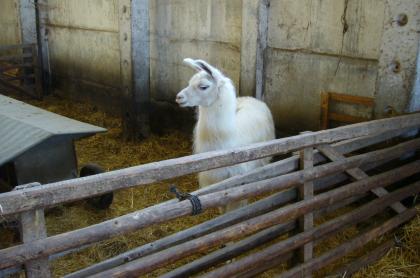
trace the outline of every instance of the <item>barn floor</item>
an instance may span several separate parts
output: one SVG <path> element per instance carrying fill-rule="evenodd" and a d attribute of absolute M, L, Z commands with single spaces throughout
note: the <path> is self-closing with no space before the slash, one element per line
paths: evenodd
<path fill-rule="evenodd" d="M 71 102 L 54 96 L 49 96 L 42 101 L 38 101 L 19 98 L 32 104 L 53 112 L 79 120 L 107 128 L 109 132 L 78 141 L 76 144 L 79 166 L 93 162 L 103 166 L 107 171 L 151 162 L 188 155 L 191 151 L 191 140 L 189 135 L 176 131 L 172 131 L 162 136 L 154 136 L 141 142 L 123 142 L 121 124 L 119 120 L 104 113 L 95 107 L 84 103 Z M 194 191 L 197 187 L 197 182 L 195 176 L 188 176 L 148 186 L 116 192 L 113 204 L 109 210 L 99 211 L 92 208 L 84 202 L 59 207 L 47 212 L 47 227 L 49 236 L 87 226 L 149 206 L 172 198 L 168 191 L 169 184 L 176 183 L 183 191 Z M 132 234 L 118 237 L 101 243 L 82 251 L 57 260 L 51 265 L 55 276 L 60 276 L 113 256 L 125 251 L 171 234 L 214 217 L 218 212 L 213 210 L 194 217 L 188 217 L 172 221 L 163 225 L 156 225 Z M 355 277 L 420 277 L 420 215 L 398 233 L 405 244 L 400 248 L 395 248 L 376 264 L 358 273 Z M 356 228 L 350 228 L 338 236 L 323 243 L 317 248 L 316 253 L 324 251 L 353 236 L 357 233 Z M 12 244 L 13 233 L 9 231 L 0 231 L 0 249 Z M 153 277 L 179 266 L 182 262 L 164 269 L 153 273 Z M 281 267 L 261 275 L 261 277 L 271 277 L 280 271 Z M 371 244 L 363 250 L 346 258 L 359 255 L 377 244 Z M 323 277 L 334 268 L 330 267 L 321 272 L 316 276 Z M 376 243 L 386 240 L 382 238 Z"/>

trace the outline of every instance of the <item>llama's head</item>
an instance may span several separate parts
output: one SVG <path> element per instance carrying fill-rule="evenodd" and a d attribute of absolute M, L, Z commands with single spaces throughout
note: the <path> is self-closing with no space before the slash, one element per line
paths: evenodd
<path fill-rule="evenodd" d="M 224 85 L 225 81 L 224 75 L 217 69 L 210 65 L 206 62 L 202 60 L 194 60 L 190 58 L 186 58 L 183 62 L 197 71 L 197 73 L 190 79 L 188 87 L 184 88 L 182 91 L 177 94 L 176 98 L 176 102 L 182 107 L 187 107 L 200 106 L 209 107 L 218 99 L 219 95 L 219 91 L 220 87 Z"/>

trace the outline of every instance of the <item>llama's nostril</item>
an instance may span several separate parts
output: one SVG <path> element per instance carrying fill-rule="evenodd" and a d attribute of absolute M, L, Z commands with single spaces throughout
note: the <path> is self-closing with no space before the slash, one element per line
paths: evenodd
<path fill-rule="evenodd" d="M 184 98 L 184 96 L 182 95 L 177 95 L 176 97 L 176 101 L 179 102 L 183 100 Z"/>

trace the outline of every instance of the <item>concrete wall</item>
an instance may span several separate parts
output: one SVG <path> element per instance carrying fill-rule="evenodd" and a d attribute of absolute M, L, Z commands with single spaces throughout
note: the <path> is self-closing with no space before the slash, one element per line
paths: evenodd
<path fill-rule="evenodd" d="M 419 37 L 419 1 L 363 0 L 295 0 L 271 0 L 268 7 L 267 46 L 264 58 L 264 100 L 269 104 L 279 129 L 292 131 L 315 130 L 319 128 L 320 116 L 320 93 L 328 91 L 375 98 L 377 102 L 374 108 L 350 105 L 333 105 L 332 110 L 366 118 L 383 117 L 385 108 L 391 105 L 397 114 L 406 112 L 410 100 L 415 98 L 412 88 Z M 219 67 L 233 80 L 241 95 L 255 95 L 256 52 L 260 42 L 257 33 L 261 23 L 260 13 L 261 1 L 252 0 L 234 1 L 192 1 L 182 0 L 176 1 L 160 0 L 151 2 L 151 91 L 154 99 L 172 101 L 176 94 L 187 82 L 193 72 L 180 64 L 184 57 L 200 57 Z M 394 59 L 402 62 L 402 72 L 396 74 L 388 72 Z M 396 22 L 400 14 L 408 15 L 408 24 L 400 27 Z"/>
<path fill-rule="evenodd" d="M 158 100 L 173 100 L 176 93 L 186 86 L 189 79 L 194 71 L 182 65 L 182 60 L 187 57 L 204 59 L 221 67 L 226 74 L 231 77 L 237 87 L 239 86 L 240 72 L 241 40 L 242 20 L 242 0 L 180 0 L 174 1 L 168 0 L 151 1 L 150 21 L 151 35 L 151 88 L 152 96 Z"/>
<path fill-rule="evenodd" d="M 176 93 L 185 86 L 194 72 L 181 64 L 184 57 L 203 58 L 218 67 L 230 77 L 242 95 L 255 95 L 256 88 L 264 88 L 263 99 L 269 104 L 279 129 L 297 131 L 318 129 L 320 116 L 320 92 L 327 91 L 372 97 L 377 101 L 374 110 L 347 105 L 333 106 L 336 110 L 363 117 L 382 117 L 386 107 L 391 106 L 398 113 L 404 112 L 417 94 L 413 88 L 419 42 L 420 0 L 182 0 L 150 0 L 150 83 L 152 99 L 172 104 Z M 45 23 L 48 30 L 48 50 L 54 86 L 62 94 L 71 98 L 88 99 L 113 109 L 119 109 L 127 92 L 123 88 L 122 81 L 130 71 L 125 69 L 127 40 L 123 42 L 128 27 L 124 5 L 129 4 L 129 0 L 47 0 L 48 17 Z M 0 35 L 0 43 L 19 41 L 19 21 L 17 17 L 17 0 L 1 0 L 0 21 L 4 30 Z M 263 60 L 264 72 L 262 80 L 256 78 L 257 59 Z M 400 14 L 408 14 L 408 24 L 399 27 L 397 20 Z M 395 72 L 395 61 L 400 63 L 399 71 Z"/>
<path fill-rule="evenodd" d="M 268 47 L 266 68 L 265 99 L 270 105 L 277 123 L 279 127 L 295 130 L 314 130 L 319 127 L 320 111 L 320 93 L 329 91 L 369 97 L 374 97 L 384 18 L 384 1 L 376 0 L 365 0 L 349 1 L 347 6 L 345 0 L 327 0 L 321 1 L 299 0 L 293 1 L 279 0 L 272 1 L 269 12 Z M 371 116 L 372 110 L 347 107 L 348 112 L 356 116 Z"/>
<path fill-rule="evenodd" d="M 86 0 L 82 1 L 66 0 L 48 0 L 48 21 L 46 25 L 48 29 L 49 57 L 54 86 L 65 96 L 86 99 L 92 99 L 107 105 L 118 104 L 120 91 L 120 67 L 119 34 L 118 7 L 117 0 Z"/>
<path fill-rule="evenodd" d="M 19 11 L 18 0 L 2 0 L 0 3 L 0 45 L 5 44 L 18 44 L 21 42 L 21 38 L 19 18 Z"/>

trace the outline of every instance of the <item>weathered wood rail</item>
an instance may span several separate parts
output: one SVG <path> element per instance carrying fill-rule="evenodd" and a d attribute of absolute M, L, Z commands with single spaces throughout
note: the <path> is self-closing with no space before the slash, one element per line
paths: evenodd
<path fill-rule="evenodd" d="M 146 186 L 158 181 L 274 155 L 302 151 L 298 155 L 273 163 L 240 176 L 236 176 L 192 193 L 198 196 L 204 210 L 239 200 L 271 193 L 271 195 L 244 207 L 117 256 L 73 273 L 69 273 L 66 277 L 137 277 L 201 252 L 208 252 L 221 244 L 239 240 L 227 247 L 213 252 L 179 268 L 165 274 L 164 277 L 184 277 L 196 274 L 278 238 L 288 232 L 293 232 L 289 237 L 253 254 L 201 275 L 209 277 L 249 277 L 272 268 L 299 251 L 300 256 L 296 266 L 281 275 L 287 277 L 294 277 L 303 273 L 309 277 L 315 271 L 407 221 L 415 215 L 415 210 L 406 207 L 399 201 L 420 192 L 420 181 L 393 191 L 388 191 L 388 186 L 420 173 L 420 161 L 414 153 L 420 149 L 420 138 L 402 136 L 408 131 L 420 128 L 420 114 L 412 114 L 398 117 L 368 122 L 317 132 L 313 132 L 230 150 L 212 152 L 148 164 L 72 180 L 36 186 L 22 186 L 17 190 L 0 195 L 0 216 L 20 215 L 23 231 L 22 244 L 0 250 L 0 269 L 23 267 L 29 277 L 46 277 L 50 275 L 48 258 L 68 253 L 101 241 L 173 219 L 192 214 L 192 206 L 189 200 L 180 201 L 172 200 L 84 228 L 52 236 L 46 235 L 43 210 L 49 207 L 125 188 Z M 384 212 L 387 207 L 391 208 L 397 216 L 316 258 L 313 251 L 320 240 Z M 319 225 L 313 225 L 313 219 L 346 206 L 355 208 L 349 212 Z M 389 243 L 373 251 L 369 258 L 376 258 L 390 245 Z M 363 261 L 355 261 L 350 268 L 353 273 L 363 265 Z M 394 169 L 381 172 L 379 166 L 395 163 Z M 400 160 L 408 154 L 413 155 L 410 160 Z M 382 142 L 380 147 L 365 148 Z M 375 169 L 375 175 L 368 174 Z M 394 139 L 388 144 L 382 143 Z"/>

